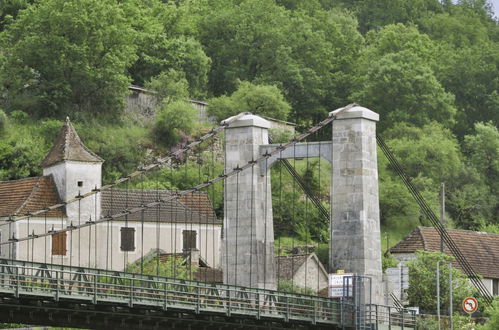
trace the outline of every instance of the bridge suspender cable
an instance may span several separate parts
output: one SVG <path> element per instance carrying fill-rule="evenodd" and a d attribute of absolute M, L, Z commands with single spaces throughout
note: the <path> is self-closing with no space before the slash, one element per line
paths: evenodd
<path fill-rule="evenodd" d="M 333 114 L 331 113 L 328 117 L 300 135 L 295 137 L 290 141 L 281 145 L 271 152 L 267 152 L 256 160 L 252 160 L 243 166 L 234 168 L 233 170 L 182 191 L 179 191 L 172 195 L 166 198 L 130 209 L 127 209 L 112 215 L 105 216 L 92 222 L 88 222 L 58 230 L 53 230 L 37 235 L 36 238 L 43 237 L 55 234 L 69 231 L 71 229 L 78 229 L 109 221 L 156 206 L 192 193 L 235 175 L 240 172 L 254 166 L 260 162 L 264 161 L 270 157 L 277 154 L 301 141 L 330 123 L 335 120 L 337 116 L 343 112 L 357 105 L 355 104 L 349 104 Z M 66 205 L 71 202 L 77 201 L 103 190 L 112 188 L 117 184 L 128 181 L 131 178 L 160 165 L 159 163 L 155 163 L 137 171 L 124 178 L 118 180 L 114 183 L 103 187 L 100 189 L 95 189 L 88 193 L 83 195 L 79 195 L 73 200 L 63 203 L 54 205 L 46 209 L 33 212 L 28 216 L 17 218 L 16 221 Z M 11 244 L 14 242 L 26 241 L 35 238 L 29 235 L 21 238 L 12 238 L 4 242 L 0 242 L 0 245 Z M 242 113 L 223 122 L 221 126 L 217 129 L 222 129 L 234 121 L 247 113 Z M 203 141 L 202 137 L 183 149 L 185 151 L 189 150 L 193 145 L 197 145 Z M 213 136 L 208 133 L 204 136 Z"/>
<path fill-rule="evenodd" d="M 453 254 L 461 267 L 475 287 L 479 290 L 484 299 L 489 305 L 492 304 L 493 298 L 490 294 L 487 289 L 464 256 L 454 241 L 443 226 L 435 214 L 428 205 L 418 190 L 414 185 L 382 138 L 378 135 L 376 136 L 378 145 L 389 161 L 395 171 L 401 178 L 403 182 L 410 192 L 418 204 L 423 213 L 430 221 L 436 229 L 442 239 Z"/>
<path fill-rule="evenodd" d="M 114 181 L 113 183 L 105 185 L 98 189 L 96 188 L 84 194 L 79 193 L 78 196 L 64 202 L 52 205 L 40 210 L 30 211 L 29 213 L 19 217 L 9 216 L 7 223 L 23 220 L 53 210 L 64 207 L 69 204 L 76 202 L 105 190 L 109 190 L 138 176 L 144 173 L 146 173 L 167 163 L 167 161 L 184 153 L 220 132 L 232 122 L 247 114 L 248 113 L 243 112 L 222 122 L 220 126 L 211 130 L 191 143 L 175 152 L 170 156 L 164 157 L 153 163 L 139 168 L 139 169 L 121 178 Z M 1 227 L 6 224 L 0 224 Z"/>

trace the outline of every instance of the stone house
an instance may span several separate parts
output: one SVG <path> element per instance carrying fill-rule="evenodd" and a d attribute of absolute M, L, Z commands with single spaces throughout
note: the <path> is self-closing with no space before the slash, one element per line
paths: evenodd
<path fill-rule="evenodd" d="M 103 160 L 84 145 L 70 121 L 66 120 L 52 148 L 41 164 L 44 176 L 0 182 L 0 241 L 12 242 L 1 246 L 0 257 L 15 259 L 118 270 L 123 269 L 152 250 L 181 254 L 196 249 L 209 267 L 220 267 L 221 222 L 216 217 L 207 194 L 199 192 L 183 196 L 138 213 L 129 214 L 120 218 L 79 229 L 70 229 L 76 226 L 135 207 L 169 197 L 171 191 L 132 189 L 116 189 L 104 190 L 91 196 L 35 216 L 28 216 L 32 212 L 73 199 L 79 195 L 101 187 L 101 169 Z M 16 242 L 17 238 L 59 230 L 64 228 L 72 230 L 30 240 Z"/>
<path fill-rule="evenodd" d="M 275 256 L 275 268 L 277 275 L 278 281 L 292 281 L 294 285 L 301 287 L 308 287 L 318 292 L 328 287 L 328 273 L 314 252 L 309 254 L 301 254 L 285 256 Z"/>
<path fill-rule="evenodd" d="M 499 234 L 471 231 L 467 230 L 447 229 L 448 234 L 458 246 L 461 252 L 477 274 L 483 277 L 482 282 L 491 294 L 495 295 L 499 295 Z M 389 249 L 394 258 L 402 262 L 408 261 L 415 258 L 415 252 L 419 250 L 432 251 L 440 251 L 441 242 L 440 237 L 436 229 L 432 227 L 423 227 L 421 226 L 416 228 L 399 242 Z M 444 245 L 443 252 L 450 255 L 454 254 Z M 460 269 L 458 262 L 453 262 L 453 266 Z"/>

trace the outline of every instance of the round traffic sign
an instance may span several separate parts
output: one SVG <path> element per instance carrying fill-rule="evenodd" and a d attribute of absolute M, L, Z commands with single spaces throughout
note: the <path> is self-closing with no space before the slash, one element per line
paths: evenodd
<path fill-rule="evenodd" d="M 477 310 L 478 306 L 478 304 L 477 300 L 473 297 L 468 297 L 464 299 L 462 303 L 463 310 L 468 313 L 473 313 Z"/>

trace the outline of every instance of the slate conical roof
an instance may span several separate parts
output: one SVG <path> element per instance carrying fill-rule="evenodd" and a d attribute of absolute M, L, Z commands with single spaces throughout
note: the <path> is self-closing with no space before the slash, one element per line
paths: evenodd
<path fill-rule="evenodd" d="M 64 161 L 68 161 L 95 162 L 93 163 L 103 162 L 104 160 L 98 156 L 84 145 L 80 139 L 74 127 L 68 118 L 66 118 L 66 122 L 60 130 L 52 148 L 40 165 L 42 169 Z"/>

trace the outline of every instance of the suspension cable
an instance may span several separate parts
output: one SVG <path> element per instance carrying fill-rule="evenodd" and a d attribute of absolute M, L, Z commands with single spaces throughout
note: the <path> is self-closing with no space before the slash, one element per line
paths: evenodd
<path fill-rule="evenodd" d="M 224 121 L 217 127 L 211 130 L 191 143 L 167 156 L 159 159 L 155 162 L 148 165 L 139 167 L 137 170 L 123 177 L 116 180 L 112 183 L 105 185 L 98 189 L 93 189 L 87 193 L 81 194 L 80 193 L 75 197 L 66 201 L 49 206 L 45 208 L 34 211 L 31 211 L 24 215 L 15 218 L 14 221 L 18 221 L 22 220 L 60 208 L 61 208 L 102 191 L 107 190 L 126 182 L 144 173 L 146 173 L 167 163 L 171 160 L 200 144 L 204 141 L 219 133 L 221 131 L 230 125 L 230 123 L 249 113 L 247 112 L 243 112 L 235 116 L 231 117 Z M 1 227 L 5 224 L 0 224 Z"/>
<path fill-rule="evenodd" d="M 119 212 L 112 215 L 108 215 L 95 220 L 90 223 L 84 223 L 77 226 L 73 229 L 78 229 L 97 224 L 118 219 L 143 210 L 144 209 L 151 208 L 192 193 L 233 176 L 271 157 L 288 148 L 293 146 L 310 135 L 318 131 L 336 119 L 338 115 L 357 105 L 355 104 L 350 104 L 329 114 L 329 116 L 305 132 L 284 144 L 280 145 L 270 152 L 267 152 L 256 160 L 250 160 L 244 166 L 235 168 L 231 171 L 223 174 L 182 191 L 177 192 L 173 195 L 166 198 L 161 198 L 157 201 L 152 202 Z M 69 231 L 69 228 L 60 228 L 62 229 L 39 234 L 36 238 Z M 230 118 L 221 125 L 224 127 L 228 126 L 230 122 L 248 113 L 243 113 Z M 12 238 L 17 242 L 29 240 L 35 237 Z M 80 196 L 83 198 L 90 194 L 96 193 L 96 190 Z M 114 185 L 111 187 L 102 187 L 99 191 L 106 189 L 111 189 Z M 0 246 L 11 243 L 9 242 L 0 242 Z M 128 178 L 121 182 L 127 182 Z M 138 171 L 136 173 L 140 174 L 142 172 Z M 35 215 L 34 212 L 29 215 Z M 66 203 L 60 205 L 66 205 Z M 48 209 L 54 209 L 49 207 Z"/>
<path fill-rule="evenodd" d="M 401 178 L 403 182 L 410 192 L 418 204 L 423 213 L 430 221 L 453 254 L 458 262 L 473 284 L 479 290 L 487 304 L 491 305 L 493 300 L 491 295 L 469 263 L 445 228 L 441 223 L 420 193 L 418 189 L 414 185 L 393 154 L 384 141 L 378 134 L 376 138 L 379 146 L 393 167 L 395 171 Z"/>

